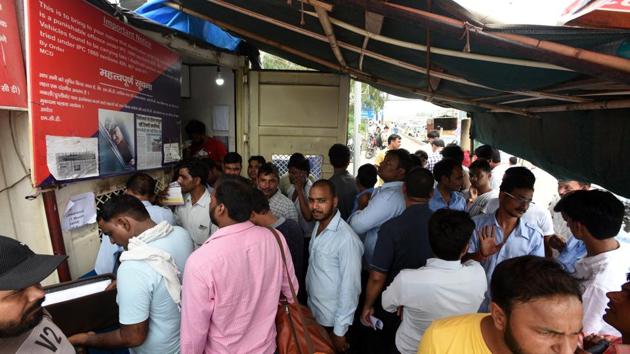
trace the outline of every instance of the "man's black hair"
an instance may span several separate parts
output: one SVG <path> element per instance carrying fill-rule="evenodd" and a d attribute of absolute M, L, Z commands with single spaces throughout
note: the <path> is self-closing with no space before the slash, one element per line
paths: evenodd
<path fill-rule="evenodd" d="M 458 161 L 448 158 L 444 158 L 438 162 L 434 165 L 433 172 L 434 178 L 436 182 L 440 183 L 442 177 L 450 178 L 453 172 L 456 167 L 460 167 L 461 169 L 461 165 Z"/>
<path fill-rule="evenodd" d="M 515 189 L 526 189 L 533 190 L 535 183 L 535 175 L 526 167 L 519 166 L 517 167 L 512 167 L 507 169 L 504 175 L 502 182 L 500 186 L 500 192 L 506 192 L 511 193 Z"/>
<path fill-rule="evenodd" d="M 345 168 L 349 165 L 351 156 L 350 150 L 346 145 L 340 144 L 334 144 L 329 148 L 328 155 L 331 165 L 336 168 Z"/>
<path fill-rule="evenodd" d="M 125 215 L 130 217 L 138 221 L 144 221 L 151 218 L 144 205 L 140 200 L 133 196 L 125 194 L 114 196 L 107 201 L 100 209 L 98 213 L 98 219 L 107 222 L 118 216 Z"/>
<path fill-rule="evenodd" d="M 445 146 L 445 142 L 441 139 L 437 138 L 431 142 L 431 145 L 444 148 Z"/>
<path fill-rule="evenodd" d="M 428 155 L 426 151 L 422 150 L 418 150 L 413 154 L 416 155 L 420 159 L 421 167 L 425 167 L 428 161 Z"/>
<path fill-rule="evenodd" d="M 248 160 L 248 164 L 251 164 L 252 161 L 257 161 L 260 165 L 264 165 L 266 163 L 266 159 L 263 156 L 259 155 L 253 155 L 255 156 L 251 156 Z"/>
<path fill-rule="evenodd" d="M 226 164 L 237 163 L 241 165 L 242 165 L 242 159 L 241 155 L 236 152 L 229 152 L 224 156 L 223 163 Z"/>
<path fill-rule="evenodd" d="M 518 158 L 516 156 L 513 156 L 509 157 L 509 163 L 512 165 L 516 165 L 518 161 Z"/>
<path fill-rule="evenodd" d="M 253 209 L 253 187 L 250 181 L 241 176 L 224 176 L 219 180 L 215 189 L 215 197 L 218 203 L 222 204 L 226 207 L 229 218 L 239 223 L 249 220 Z"/>
<path fill-rule="evenodd" d="M 393 141 L 394 141 L 398 139 L 402 139 L 400 135 L 396 134 L 391 134 L 391 136 L 390 134 L 387 141 L 389 146 Z"/>
<path fill-rule="evenodd" d="M 428 228 L 429 240 L 433 254 L 438 258 L 449 261 L 455 261 L 459 260 L 465 248 L 468 244 L 475 228 L 475 224 L 466 212 L 448 209 L 439 209 L 433 213 L 429 221 Z"/>
<path fill-rule="evenodd" d="M 270 211 L 270 207 L 268 199 L 266 197 L 263 192 L 257 189 L 253 189 L 252 200 L 252 208 L 254 212 L 260 214 L 265 213 Z"/>
<path fill-rule="evenodd" d="M 487 173 L 491 173 L 492 169 L 488 161 L 483 159 L 479 159 L 475 161 L 469 166 L 469 170 L 481 170 Z"/>
<path fill-rule="evenodd" d="M 440 135 L 439 131 L 435 130 L 432 130 L 434 131 L 430 131 L 427 135 L 427 138 L 433 138 L 433 139 L 441 137 L 440 136 Z"/>
<path fill-rule="evenodd" d="M 566 272 L 558 262 L 541 257 L 528 255 L 508 259 L 498 264 L 493 273 L 490 284 L 491 296 L 492 301 L 498 305 L 509 315 L 515 302 L 525 303 L 536 299 L 562 296 L 573 297 L 581 301 L 581 291 L 579 281 Z"/>
<path fill-rule="evenodd" d="M 356 179 L 363 187 L 368 188 L 373 188 L 377 181 L 377 168 L 372 164 L 367 163 L 359 167 Z"/>
<path fill-rule="evenodd" d="M 273 163 L 269 162 L 266 163 L 259 167 L 258 172 L 258 176 L 273 174 L 279 181 L 279 172 L 277 168 Z"/>
<path fill-rule="evenodd" d="M 302 159 L 296 160 L 293 164 L 288 167 L 293 167 L 297 169 L 306 173 L 307 175 L 310 174 L 310 163 L 308 159 L 304 158 Z"/>
<path fill-rule="evenodd" d="M 126 184 L 127 189 L 135 194 L 146 197 L 151 197 L 155 195 L 156 181 L 152 177 L 145 173 L 139 172 L 129 178 Z"/>
<path fill-rule="evenodd" d="M 198 120 L 191 120 L 187 124 L 186 123 L 185 130 L 188 136 L 192 136 L 194 134 L 206 135 L 206 127 L 204 123 Z"/>
<path fill-rule="evenodd" d="M 410 158 L 410 154 L 408 150 L 402 148 L 400 149 L 392 150 L 388 150 L 385 156 L 392 155 L 398 158 L 398 168 L 400 168 L 404 169 L 405 173 L 405 174 L 410 170 L 412 166 L 412 162 Z"/>
<path fill-rule="evenodd" d="M 288 168 L 293 167 L 295 167 L 295 163 L 296 164 L 305 159 L 306 159 L 304 155 L 302 153 L 296 152 L 290 156 L 288 163 Z"/>
<path fill-rule="evenodd" d="M 420 167 L 415 167 L 408 172 L 405 177 L 404 181 L 406 189 L 406 193 L 409 197 L 420 198 L 429 198 L 433 189 L 434 182 L 432 173 L 427 169 Z"/>
<path fill-rule="evenodd" d="M 500 163 L 501 162 L 500 151 L 497 149 L 489 145 L 483 145 L 481 146 L 480 146 L 474 150 L 474 155 L 479 159 L 484 159 L 490 162 L 496 163 Z"/>
<path fill-rule="evenodd" d="M 200 185 L 205 186 L 207 182 L 209 171 L 207 163 L 203 162 L 200 160 L 192 160 L 186 162 L 180 166 L 178 170 L 184 168 L 188 170 L 188 172 L 192 178 L 200 178 Z"/>
<path fill-rule="evenodd" d="M 314 182 L 311 188 L 311 189 L 315 187 L 323 187 L 328 188 L 329 192 L 331 193 L 333 197 L 337 197 L 337 193 L 335 185 L 329 180 L 325 179 L 321 179 L 315 182 Z"/>
<path fill-rule="evenodd" d="M 573 220 L 577 221 L 584 225 L 591 234 L 596 238 L 600 240 L 611 238 L 616 236 L 619 232 L 622 225 L 625 211 L 623 203 L 610 192 L 599 190 L 577 190 L 566 195 L 554 206 L 554 211 L 564 213 Z"/>
<path fill-rule="evenodd" d="M 460 146 L 456 145 L 449 145 L 442 149 L 441 154 L 444 158 L 449 158 L 459 162 L 460 166 L 463 162 L 464 158 L 464 153 Z"/>

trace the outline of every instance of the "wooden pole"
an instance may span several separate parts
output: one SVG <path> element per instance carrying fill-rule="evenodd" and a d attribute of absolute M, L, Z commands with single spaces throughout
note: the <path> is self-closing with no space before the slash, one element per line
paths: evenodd
<path fill-rule="evenodd" d="M 342 4 L 379 13 L 392 19 L 408 21 L 414 25 L 426 27 L 436 32 L 446 33 L 458 37 L 464 36 L 476 40 L 487 45 L 491 45 L 509 50 L 514 54 L 532 58 L 538 58 L 545 61 L 596 77 L 604 77 L 615 82 L 630 83 L 630 60 L 622 58 L 573 47 L 548 41 L 539 40 L 520 35 L 490 32 L 458 20 L 409 7 L 388 2 L 373 0 L 336 0 L 335 4 Z"/>
<path fill-rule="evenodd" d="M 431 47 L 432 53 L 453 57 L 512 65 L 537 68 L 564 71 L 573 71 L 573 70 L 563 67 L 547 63 L 528 60 L 508 58 L 453 50 L 436 47 Z M 396 46 L 409 49 L 421 51 L 426 51 L 427 47 L 421 44 L 404 41 L 384 36 L 375 31 L 371 31 L 367 29 L 363 29 L 352 25 L 329 16 L 331 23 L 336 26 L 347 30 L 354 33 L 359 34 L 371 39 Z M 316 17 L 316 13 L 309 11 L 304 11 L 305 14 Z"/>
<path fill-rule="evenodd" d="M 328 18 L 328 13 L 322 8 L 315 5 L 311 3 L 314 7 L 316 11 L 318 19 L 326 36 L 335 57 L 341 66 L 346 67 L 346 63 L 337 43 L 337 41 L 334 32 L 333 27 Z"/>

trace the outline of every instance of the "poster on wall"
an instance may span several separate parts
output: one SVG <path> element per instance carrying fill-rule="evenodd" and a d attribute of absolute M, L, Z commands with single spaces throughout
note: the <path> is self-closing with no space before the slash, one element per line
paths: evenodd
<path fill-rule="evenodd" d="M 27 22 L 27 38 L 31 127 L 33 146 L 33 182 L 38 186 L 97 176 L 105 177 L 128 173 L 141 169 L 158 168 L 172 160 L 163 156 L 163 146 L 179 146 L 181 124 L 179 119 L 181 62 L 178 55 L 113 17 L 81 0 L 28 0 L 26 4 Z M 77 149 L 68 149 L 67 141 L 88 141 L 80 139 L 93 139 L 88 152 Z M 97 167 L 86 161 L 95 153 L 97 157 Z M 69 171 L 65 168 L 50 168 L 69 165 L 76 170 Z M 63 161 L 82 161 L 68 165 Z"/>
<path fill-rule="evenodd" d="M 0 108 L 9 109 L 26 110 L 28 107 L 27 100 L 26 77 L 24 67 L 24 62 L 18 29 L 16 12 L 14 0 L 0 0 L 0 48 L 1 52 L 0 59 Z"/>

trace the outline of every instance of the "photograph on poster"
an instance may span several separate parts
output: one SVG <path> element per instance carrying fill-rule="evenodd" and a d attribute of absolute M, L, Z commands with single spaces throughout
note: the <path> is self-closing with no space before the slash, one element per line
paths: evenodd
<path fill-rule="evenodd" d="M 135 156 L 134 152 L 135 140 L 134 114 L 132 113 L 108 110 L 104 109 L 98 109 L 99 133 L 99 165 L 101 174 L 109 174 L 129 170 L 133 170 L 135 165 Z"/>
<path fill-rule="evenodd" d="M 136 117 L 137 153 L 137 169 L 142 169 L 159 168 L 162 164 L 162 118 L 143 115 L 138 114 Z"/>

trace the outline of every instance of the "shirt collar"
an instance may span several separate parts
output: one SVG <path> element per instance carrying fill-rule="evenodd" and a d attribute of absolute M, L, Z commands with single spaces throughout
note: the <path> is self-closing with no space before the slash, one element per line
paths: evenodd
<path fill-rule="evenodd" d="M 280 217 L 277 217 L 277 221 L 271 225 L 269 227 L 276 228 L 281 225 L 286 221 L 286 218 L 282 216 L 278 216 Z"/>
<path fill-rule="evenodd" d="M 336 232 L 338 230 L 341 219 L 340 211 L 338 210 L 337 210 L 335 215 L 331 220 L 327 226 L 320 235 L 324 233 L 323 232 L 328 230 L 332 232 Z M 318 227 L 319 223 L 318 221 L 314 228 L 314 232 L 315 234 Z"/>
<path fill-rule="evenodd" d="M 446 204 L 446 203 L 437 185 L 434 189 L 434 193 L 433 194 L 435 198 L 437 198 L 442 201 Z M 451 200 L 451 204 L 456 200 L 458 196 L 457 192 L 453 191 L 451 191 L 450 194 Z"/>
<path fill-rule="evenodd" d="M 209 192 L 206 188 L 204 188 L 204 192 L 203 194 L 197 201 L 194 205 L 198 205 L 204 208 L 208 207 L 210 204 L 210 200 L 211 196 Z M 192 203 L 192 196 L 189 192 L 186 196 L 186 201 Z"/>
<path fill-rule="evenodd" d="M 153 206 L 149 201 L 143 200 L 141 201 L 144 206 L 146 207 Z"/>
<path fill-rule="evenodd" d="M 208 240 L 205 243 L 218 238 L 230 236 L 231 235 L 240 233 L 256 226 L 250 221 L 246 221 L 244 222 L 235 224 L 219 228 L 216 232 L 212 234 Z"/>
<path fill-rule="evenodd" d="M 404 182 L 402 181 L 393 181 L 391 182 L 387 182 L 383 184 L 380 188 L 381 190 L 397 188 L 402 188 Z"/>
<path fill-rule="evenodd" d="M 530 239 L 530 235 L 525 231 L 525 224 L 522 219 L 523 218 L 519 218 L 516 226 L 512 232 L 517 236 L 519 236 L 528 240 Z M 495 224 L 498 229 L 501 230 L 501 228 L 496 218 L 496 214 L 498 211 L 493 214 L 491 214 Z M 503 235 L 504 238 L 509 235 Z"/>
<path fill-rule="evenodd" d="M 426 262 L 426 267 L 433 268 L 443 269 L 448 270 L 454 270 L 461 269 L 463 266 L 461 262 L 461 260 L 453 261 L 449 261 L 437 258 L 429 258 Z"/>

